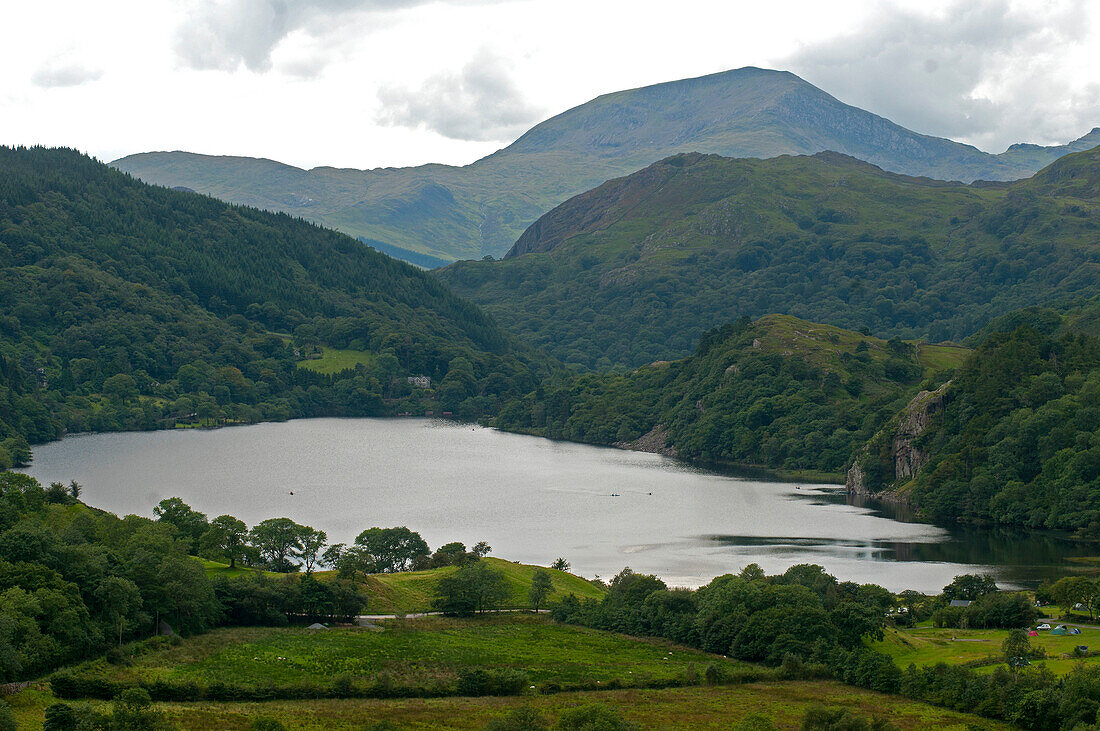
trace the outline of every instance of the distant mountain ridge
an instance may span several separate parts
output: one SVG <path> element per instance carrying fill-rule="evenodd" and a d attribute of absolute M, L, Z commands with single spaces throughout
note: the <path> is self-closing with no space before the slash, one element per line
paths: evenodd
<path fill-rule="evenodd" d="M 534 220 L 567 198 L 676 153 L 697 152 L 760 158 L 834 150 L 864 160 L 891 171 L 948 180 L 1009 180 L 1027 177 L 1062 155 L 1100 145 L 1100 127 L 1067 145 L 1048 147 L 1020 144 L 996 156 L 957 142 L 912 132 L 882 117 L 843 103 L 790 72 L 746 68 L 607 94 L 542 122 L 505 148 L 464 167 L 431 164 L 416 167 L 361 170 L 320 167 L 308 171 L 266 159 L 212 156 L 183 152 L 146 152 L 116 160 L 112 165 L 147 182 L 173 187 L 182 186 L 232 202 L 293 214 L 388 246 L 392 254 L 404 249 L 447 260 L 501 256 Z"/>
<path fill-rule="evenodd" d="M 834 152 L 764 159 L 733 159 L 693 153 L 674 156 L 568 200 L 535 222 L 502 261 L 460 261 L 436 272 L 456 292 L 497 315 L 506 328 L 563 361 L 598 370 L 615 365 L 631 367 L 686 356 L 703 330 L 740 318 L 776 312 L 850 329 L 867 328 L 874 336 L 939 341 L 965 339 L 994 318 L 1020 308 L 1100 295 L 1100 149 L 1066 155 L 1031 178 L 1010 183 L 961 184 L 886 172 L 866 162 Z"/>

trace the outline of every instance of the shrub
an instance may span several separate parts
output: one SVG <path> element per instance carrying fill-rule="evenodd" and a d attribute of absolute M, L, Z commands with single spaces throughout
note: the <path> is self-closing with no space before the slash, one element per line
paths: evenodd
<path fill-rule="evenodd" d="M 111 728 L 120 731 L 152 731 L 163 728 L 165 724 L 159 713 L 152 706 L 151 696 L 144 688 L 130 688 L 121 692 L 115 699 L 113 706 L 113 717 Z"/>
<path fill-rule="evenodd" d="M 486 731 L 548 731 L 549 726 L 544 717 L 537 710 L 527 707 L 520 707 L 512 710 L 505 715 L 490 720 L 486 727 Z"/>
<path fill-rule="evenodd" d="M 45 709 L 45 716 L 43 726 L 43 731 L 75 731 L 78 723 L 78 717 L 72 706 L 66 703 L 56 703 L 49 706 Z"/>
<path fill-rule="evenodd" d="M 0 700 L 0 731 L 16 731 L 17 726 L 13 711 L 6 701 Z"/>
<path fill-rule="evenodd" d="M 881 719 L 868 720 L 853 714 L 849 709 L 841 708 L 829 708 L 819 705 L 809 707 L 804 717 L 801 725 L 802 731 L 896 731 L 897 727 Z"/>
<path fill-rule="evenodd" d="M 460 673 L 457 685 L 458 694 L 467 696 L 508 695 L 516 695 L 521 693 L 528 684 L 528 677 L 525 673 L 510 669 L 492 670 L 474 669 L 465 670 Z"/>
<path fill-rule="evenodd" d="M 734 731 L 775 731 L 777 727 L 768 717 L 758 713 L 754 713 L 745 717 L 734 727 Z"/>
<path fill-rule="evenodd" d="M 286 731 L 286 727 L 279 721 L 275 719 L 267 717 L 261 717 L 254 720 L 249 727 L 250 731 Z"/>
<path fill-rule="evenodd" d="M 633 731 L 637 726 L 624 720 L 616 709 L 600 704 L 591 704 L 563 711 L 556 727 L 560 731 Z"/>

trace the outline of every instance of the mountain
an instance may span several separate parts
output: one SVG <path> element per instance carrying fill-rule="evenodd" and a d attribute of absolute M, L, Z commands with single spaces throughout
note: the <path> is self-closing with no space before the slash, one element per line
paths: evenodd
<path fill-rule="evenodd" d="M 223 203 L 209 197 L 148 185 L 71 150 L 0 147 L 0 468 L 28 460 L 27 444 L 52 440 L 66 431 L 145 429 L 188 423 L 249 422 L 312 415 L 382 415 L 404 410 L 446 409 L 468 416 L 494 412 L 501 399 L 529 391 L 535 382 L 537 362 L 480 310 L 454 296 L 435 277 L 372 250 L 352 238 L 287 216 Z M 407 376 L 431 376 L 434 390 L 412 389 Z M 337 356 L 320 369 L 306 355 Z"/>
<path fill-rule="evenodd" d="M 915 400 L 883 427 L 858 455 L 848 475 L 849 490 L 860 493 L 887 494 L 914 504 L 928 519 L 990 523 L 1079 531 L 1091 538 L 1100 537 L 1100 336 L 1093 335 L 1100 299 L 1067 310 L 1033 309 L 1001 319 L 985 336 L 980 346 L 946 386 Z"/>
<path fill-rule="evenodd" d="M 1065 156 L 1031 179 L 1010 183 L 953 183 L 899 175 L 835 152 L 757 160 L 694 154 L 674 156 L 567 201 L 533 223 L 502 261 L 455 263 L 437 273 L 451 288 L 497 315 L 504 326 L 563 361 L 586 367 L 634 366 L 687 355 L 702 332 L 725 322 L 775 311 L 842 327 L 865 328 L 878 336 L 939 341 L 964 339 L 995 317 L 1015 309 L 1100 294 L 1100 213 L 1095 186 L 1100 150 Z"/>
<path fill-rule="evenodd" d="M 168 186 L 182 186 L 235 203 L 290 213 L 390 247 L 387 251 L 402 256 L 404 249 L 450 261 L 501 255 L 536 218 L 563 201 L 609 179 L 629 173 L 675 153 L 701 152 L 733 157 L 770 157 L 832 150 L 856 157 L 891 171 L 950 180 L 1008 180 L 1026 177 L 1064 154 L 1100 145 L 1100 128 L 1065 146 L 1016 145 L 998 156 L 945 139 L 915 133 L 874 114 L 843 103 L 791 73 L 754 68 L 741 69 L 608 94 L 542 122 L 507 147 L 464 167 L 438 165 L 360 170 L 319 167 L 308 171 L 265 159 L 208 156 L 184 152 L 153 152 L 127 156 L 111 164 L 148 182 Z"/>
<path fill-rule="evenodd" d="M 970 352 L 958 346 L 886 341 L 856 332 L 780 315 L 768 315 L 752 323 L 746 318 L 704 333 L 694 353 L 684 360 L 656 362 L 625 373 L 558 375 L 537 392 L 504 406 L 494 424 L 502 428 L 591 443 L 613 444 L 711 462 L 836 473 L 846 468 L 858 448 L 916 393 L 923 378 L 937 386 Z"/>

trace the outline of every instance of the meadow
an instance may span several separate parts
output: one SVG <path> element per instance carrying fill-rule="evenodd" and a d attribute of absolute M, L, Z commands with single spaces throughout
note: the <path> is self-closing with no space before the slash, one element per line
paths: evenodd
<path fill-rule="evenodd" d="M 901 729 L 995 730 L 1011 728 L 1006 724 L 913 701 L 897 696 L 872 692 L 830 681 L 774 681 L 740 685 L 702 686 L 661 689 L 624 689 L 595 692 L 569 692 L 521 697 L 464 697 L 380 700 L 368 699 L 253 702 L 159 703 L 157 707 L 176 728 L 200 730 L 247 730 L 259 717 L 277 720 L 292 731 L 360 730 L 385 721 L 400 730 L 439 729 L 483 729 L 488 722 L 519 706 L 536 709 L 552 724 L 564 710 L 593 703 L 611 706 L 640 728 L 681 729 L 731 729 L 748 716 L 765 717 L 779 729 L 799 729 L 806 710 L 817 705 L 848 709 L 862 718 L 880 718 Z M 42 724 L 45 708 L 56 700 L 48 690 L 33 688 L 10 698 L 20 728 L 37 728 Z"/>
<path fill-rule="evenodd" d="M 541 615 L 506 613 L 465 620 L 437 617 L 424 617 L 378 621 L 377 628 L 339 627 L 323 630 L 296 628 L 225 628 L 187 639 L 179 644 L 135 655 L 130 664 L 112 665 L 101 659 L 87 663 L 77 671 L 100 674 L 116 682 L 131 684 L 161 680 L 176 684 L 192 682 L 203 688 L 215 683 L 286 687 L 306 682 L 324 685 L 342 677 L 357 683 L 372 683 L 382 674 L 394 687 L 453 686 L 462 671 L 473 669 L 521 671 L 536 688 L 556 689 L 572 686 L 669 684 L 687 678 L 700 678 L 708 664 L 722 664 L 730 676 L 738 670 L 769 675 L 769 671 L 657 640 L 640 639 L 556 623 Z"/>
<path fill-rule="evenodd" d="M 1008 636 L 1009 630 L 936 628 L 929 626 L 919 626 L 912 628 L 886 628 L 883 641 L 869 643 L 870 648 L 890 656 L 900 668 L 904 668 L 911 664 L 922 666 L 934 665 L 941 662 L 953 665 L 967 664 L 981 672 L 991 672 L 996 666 L 1004 663 L 1001 645 Z M 1092 664 L 1100 661 L 1098 656 L 1074 657 L 1075 646 L 1084 645 L 1092 652 L 1100 650 L 1100 630 L 1084 628 L 1081 635 L 1051 635 L 1049 631 L 1041 631 L 1038 637 L 1029 637 L 1032 647 L 1041 648 L 1047 653 L 1045 659 L 1032 659 L 1033 666 L 1043 664 L 1056 675 L 1064 675 L 1081 663 Z"/>
<path fill-rule="evenodd" d="M 440 579 L 457 571 L 459 567 L 450 566 L 432 569 L 368 575 L 360 579 L 360 589 L 367 597 L 366 614 L 403 614 L 432 611 L 432 601 L 437 595 L 437 586 Z M 481 558 L 493 569 L 503 574 L 510 594 L 500 608 L 523 609 L 532 607 L 528 595 L 535 571 L 544 571 L 551 576 L 552 588 L 547 604 L 556 602 L 571 594 L 580 599 L 601 599 L 607 590 L 574 574 L 545 567 L 523 564 L 493 557 Z M 200 558 L 208 577 L 223 576 L 230 579 L 258 570 L 239 566 L 232 569 L 226 564 Z M 336 580 L 336 571 L 317 571 L 314 575 L 322 581 Z M 261 572 L 277 581 L 287 575 L 271 572 Z"/>
<path fill-rule="evenodd" d="M 370 352 L 361 350 L 321 347 L 321 357 L 298 361 L 297 367 L 302 368 L 325 375 L 331 375 L 354 369 L 358 365 L 370 366 L 374 363 L 374 359 Z"/>

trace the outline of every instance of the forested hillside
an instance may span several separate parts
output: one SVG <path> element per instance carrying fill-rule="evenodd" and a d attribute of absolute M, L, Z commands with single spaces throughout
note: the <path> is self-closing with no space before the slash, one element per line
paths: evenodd
<path fill-rule="evenodd" d="M 65 431 L 157 428 L 183 422 L 257 421 L 311 415 L 380 415 L 429 405 L 472 417 L 495 411 L 500 399 L 531 390 L 536 379 L 530 362 L 483 312 L 452 295 L 436 279 L 370 249 L 351 238 L 284 215 L 227 205 L 208 197 L 149 186 L 69 149 L 0 149 L 0 466 L 26 460 L 26 444 L 54 439 Z M 304 352 L 324 347 L 355 350 L 360 366 L 329 376 L 299 366 Z M 412 390 L 405 376 L 429 375 L 435 390 Z"/>
<path fill-rule="evenodd" d="M 841 472 L 861 444 L 914 394 L 923 378 L 940 384 L 969 352 L 962 348 L 883 340 L 834 327 L 773 315 L 752 323 L 745 318 L 704 334 L 693 356 L 676 362 L 659 362 L 623 374 L 558 375 L 534 393 L 507 405 L 496 422 L 503 428 L 592 443 L 629 445 L 695 459 L 801 470 Z"/>
<path fill-rule="evenodd" d="M 1010 184 L 955 184 L 896 175 L 836 153 L 757 160 L 691 154 L 672 157 L 567 201 L 531 226 L 503 262 L 460 262 L 438 272 L 447 285 L 494 313 L 507 313 L 507 327 L 566 362 L 594 369 L 686 356 L 703 331 L 741 317 L 777 312 L 848 328 L 868 327 L 876 336 L 937 341 L 965 339 L 995 317 L 1018 308 L 1093 295 L 1100 291 L 1100 214 L 1096 186 L 1100 154 L 1095 150 L 1066 156 L 1031 179 Z"/>
<path fill-rule="evenodd" d="M 927 462 L 914 480 L 905 479 L 868 486 L 873 490 L 894 487 L 931 518 L 1012 524 L 1031 527 L 1080 530 L 1091 536 L 1100 536 L 1100 337 L 1079 331 L 1078 324 L 1092 322 L 1086 315 L 1099 309 L 1093 304 L 1064 317 L 1051 311 L 1034 310 L 998 323 L 1001 327 L 1021 321 L 1025 322 L 1009 332 L 995 326 L 945 391 L 944 408 L 915 443 Z M 872 444 L 869 459 L 890 462 L 888 446 Z M 893 478 L 892 463 L 883 469 Z"/>
<path fill-rule="evenodd" d="M 151 183 L 186 187 L 227 201 L 291 213 L 369 240 L 388 253 L 418 261 L 409 250 L 450 261 L 502 255 L 529 224 L 562 201 L 616 176 L 628 174 L 672 154 L 692 152 L 759 158 L 834 150 L 896 172 L 952 180 L 1010 180 L 1026 177 L 1059 157 L 1100 144 L 1100 127 L 1065 146 L 1014 145 L 996 156 L 954 141 L 908 130 L 880 116 L 846 104 L 790 72 L 748 67 L 709 75 L 609 93 L 541 122 L 509 146 L 463 167 L 435 164 L 406 168 L 352 169 L 328 166 L 305 170 L 270 160 L 176 152 L 148 152 L 122 158 L 112 164 Z"/>

